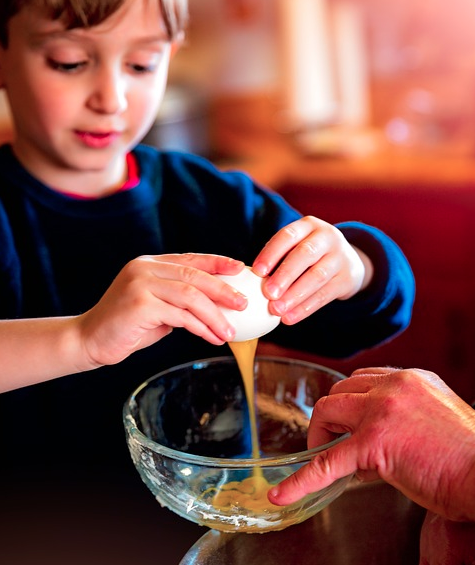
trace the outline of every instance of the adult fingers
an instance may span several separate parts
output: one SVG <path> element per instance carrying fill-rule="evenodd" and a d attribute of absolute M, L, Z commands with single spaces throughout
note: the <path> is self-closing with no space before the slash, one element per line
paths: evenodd
<path fill-rule="evenodd" d="M 335 434 L 340 434 L 348 432 L 353 433 L 357 428 L 365 416 L 367 409 L 367 396 L 363 393 L 333 394 L 320 398 L 315 405 L 312 414 L 311 420 L 309 426 L 307 439 L 309 448 L 317 447 L 335 438 Z"/>
<path fill-rule="evenodd" d="M 388 366 L 384 367 L 371 367 L 361 368 L 356 370 L 352 372 L 351 377 L 372 377 L 376 376 L 387 375 L 397 372 L 402 369 L 395 367 Z"/>
<path fill-rule="evenodd" d="M 308 463 L 278 485 L 269 490 L 268 497 L 273 504 L 280 505 L 286 505 L 294 503 L 309 494 L 315 492 L 328 486 L 338 479 L 354 473 L 357 469 L 357 453 L 350 437 L 335 446 L 319 453 Z"/>
<path fill-rule="evenodd" d="M 365 393 L 382 384 L 388 382 L 388 377 L 400 371 L 400 369 L 389 367 L 373 367 L 371 368 L 359 369 L 354 371 L 348 378 L 340 380 L 332 386 L 330 394 L 353 393 Z"/>

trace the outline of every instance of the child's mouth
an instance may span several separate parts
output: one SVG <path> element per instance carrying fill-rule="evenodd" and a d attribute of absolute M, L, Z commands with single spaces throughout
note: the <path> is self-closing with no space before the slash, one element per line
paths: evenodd
<path fill-rule="evenodd" d="M 102 132 L 96 132 L 76 130 L 75 133 L 81 142 L 88 147 L 95 148 L 103 148 L 107 147 L 113 143 L 119 136 L 119 132 L 114 131 Z"/>

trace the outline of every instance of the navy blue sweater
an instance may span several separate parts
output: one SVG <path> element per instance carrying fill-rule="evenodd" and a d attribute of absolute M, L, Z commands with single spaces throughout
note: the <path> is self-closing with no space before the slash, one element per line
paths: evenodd
<path fill-rule="evenodd" d="M 301 215 L 277 195 L 258 186 L 245 173 L 221 172 L 208 162 L 198 157 L 139 146 L 135 151 L 141 178 L 138 187 L 96 200 L 78 200 L 55 192 L 31 176 L 14 157 L 9 146 L 0 147 L 0 319 L 79 314 L 96 303 L 125 264 L 138 255 L 191 252 L 224 254 L 251 263 L 272 234 Z M 143 380 L 165 368 L 188 360 L 230 354 L 222 347 L 215 347 L 183 330 L 176 331 L 155 345 L 134 354 L 121 364 L 80 375 L 74 375 L 0 395 L 0 448 L 15 469 L 24 468 L 25 459 L 57 468 L 63 465 L 122 463 L 128 457 L 122 431 L 121 410 L 126 397 Z M 279 326 L 268 338 L 280 343 L 330 357 L 345 357 L 382 342 L 403 330 L 410 320 L 415 288 L 412 272 L 402 252 L 392 240 L 375 228 L 355 222 L 338 225 L 350 242 L 365 251 L 374 263 L 376 276 L 370 288 L 349 300 L 334 302 L 294 327 Z M 107 449 L 102 447 L 107 437 Z"/>

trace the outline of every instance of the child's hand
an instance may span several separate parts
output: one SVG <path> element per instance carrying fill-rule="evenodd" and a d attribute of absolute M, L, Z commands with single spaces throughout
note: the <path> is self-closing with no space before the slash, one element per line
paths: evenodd
<path fill-rule="evenodd" d="M 148 346 L 165 336 L 175 327 L 183 327 L 213 344 L 220 345 L 234 336 L 234 331 L 216 304 L 239 310 L 244 309 L 247 303 L 246 298 L 212 274 L 237 274 L 245 266 L 242 262 L 216 255 L 176 254 L 157 256 L 143 256 L 132 261 L 125 266 L 96 306 L 79 318 L 81 340 L 87 356 L 94 365 L 114 364 L 125 358 L 133 352 Z"/>
<path fill-rule="evenodd" d="M 351 246 L 340 231 L 330 224 L 311 216 L 307 216 L 292 223 L 280 230 L 266 245 L 254 261 L 253 271 L 264 277 L 276 269 L 264 284 L 264 293 L 271 300 L 269 310 L 274 314 L 281 316 L 284 323 L 293 324 L 305 318 L 335 299 L 348 299 L 367 286 L 372 278 L 373 267 L 368 257 L 359 250 Z"/>

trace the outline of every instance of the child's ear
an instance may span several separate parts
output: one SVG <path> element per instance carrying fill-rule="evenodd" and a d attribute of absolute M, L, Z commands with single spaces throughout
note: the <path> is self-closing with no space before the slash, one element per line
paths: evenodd
<path fill-rule="evenodd" d="M 172 41 L 171 46 L 171 51 L 170 55 L 172 59 L 174 56 L 182 46 L 184 42 L 185 35 L 184 32 L 180 32 L 180 34 Z"/>

